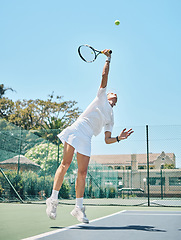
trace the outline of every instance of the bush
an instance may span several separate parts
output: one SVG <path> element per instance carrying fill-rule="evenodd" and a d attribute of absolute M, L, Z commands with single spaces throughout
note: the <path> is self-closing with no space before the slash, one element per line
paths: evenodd
<path fill-rule="evenodd" d="M 105 192 L 101 187 L 100 189 L 99 198 L 105 198 L 106 197 Z"/>
<path fill-rule="evenodd" d="M 24 172 L 26 173 L 22 173 L 22 176 L 21 174 L 24 184 L 24 198 L 26 195 L 31 196 L 35 196 L 39 194 L 37 193 L 41 190 L 42 186 L 39 184 L 38 183 L 38 177 L 35 173 L 31 172 Z"/>
<path fill-rule="evenodd" d="M 23 172 L 18 175 L 17 175 L 16 171 L 9 171 L 5 173 L 23 200 L 27 198 L 27 196 L 33 198 L 39 196 L 42 200 L 42 197 L 48 197 L 51 195 L 53 183 L 53 177 L 49 176 L 43 177 L 39 177 L 36 173 L 32 172 Z M 5 178 L 0 174 L 0 197 L 4 188 L 5 189 L 7 188 L 11 191 L 5 191 L 8 199 L 12 199 L 17 196 L 16 195 L 13 190 L 8 184 Z M 65 182 L 63 182 L 62 187 L 58 195 L 62 198 L 68 199 L 69 197 L 70 188 L 68 184 Z"/>
<path fill-rule="evenodd" d="M 1 185 L 0 183 L 0 197 L 2 197 L 2 194 L 4 190 Z"/>
<path fill-rule="evenodd" d="M 69 199 L 70 188 L 67 182 L 64 181 L 61 188 L 59 192 L 59 197 L 66 199 Z"/>
<path fill-rule="evenodd" d="M 21 175 L 17 175 L 16 171 L 9 171 L 5 172 L 5 173 L 7 177 L 10 181 L 16 190 L 19 194 L 19 195 L 23 197 L 24 186 Z M 16 197 L 17 197 L 15 193 L 11 187 L 9 185 L 3 175 L 1 175 L 0 181 L 2 186 L 5 191 L 6 195 L 9 195 L 6 197 L 13 199 Z M 7 188 L 9 189 L 6 189 Z"/>
<path fill-rule="evenodd" d="M 114 187 L 110 187 L 109 190 L 108 198 L 115 198 L 115 195 L 116 191 Z"/>

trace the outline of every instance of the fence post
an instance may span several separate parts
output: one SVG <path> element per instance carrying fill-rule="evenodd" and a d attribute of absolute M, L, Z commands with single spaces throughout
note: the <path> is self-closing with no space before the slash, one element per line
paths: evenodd
<path fill-rule="evenodd" d="M 59 166 L 59 155 L 60 149 L 59 151 L 60 143 L 60 139 L 58 137 L 58 146 L 57 144 L 58 148 L 57 163 L 57 169 Z"/>
<path fill-rule="evenodd" d="M 22 137 L 22 130 L 20 126 L 20 133 L 19 146 L 19 150 L 18 163 L 17 171 L 17 175 L 19 175 L 20 167 L 20 159 L 21 151 Z"/>
<path fill-rule="evenodd" d="M 147 150 L 147 185 L 148 199 L 148 206 L 150 206 L 150 194 L 149 181 L 150 183 L 149 178 L 149 142 L 148 129 L 148 125 L 146 125 L 146 136 Z"/>
<path fill-rule="evenodd" d="M 46 167 L 48 158 L 49 150 L 49 140 L 47 144 L 47 149 L 45 161 L 44 175 L 44 184 L 43 189 L 45 192 L 46 188 L 45 190 L 46 186 L 45 182 L 46 178 Z"/>

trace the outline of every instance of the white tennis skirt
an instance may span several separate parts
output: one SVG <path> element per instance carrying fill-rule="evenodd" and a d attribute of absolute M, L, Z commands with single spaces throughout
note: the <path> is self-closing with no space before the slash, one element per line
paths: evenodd
<path fill-rule="evenodd" d="M 75 122 L 70 126 L 65 129 L 59 134 L 57 135 L 60 140 L 61 140 L 64 145 L 66 142 L 75 148 L 76 152 L 77 152 L 86 156 L 89 156 L 90 158 L 91 152 L 91 140 L 93 135 L 93 131 L 86 121 L 83 119 L 79 119 L 79 120 Z"/>

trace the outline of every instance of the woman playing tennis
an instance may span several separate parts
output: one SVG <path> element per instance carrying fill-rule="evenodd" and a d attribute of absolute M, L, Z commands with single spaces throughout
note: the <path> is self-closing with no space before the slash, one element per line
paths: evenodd
<path fill-rule="evenodd" d="M 77 154 L 77 158 L 78 170 L 75 188 L 76 190 L 76 204 L 74 209 L 72 210 L 71 215 L 77 218 L 78 221 L 85 223 L 90 223 L 85 213 L 85 209 L 83 205 L 83 199 L 85 187 L 85 181 L 89 162 L 91 153 L 91 140 L 93 135 L 96 136 L 100 133 L 104 126 L 105 140 L 106 144 L 111 144 L 128 138 L 129 135 L 133 133 L 132 129 L 127 130 L 125 129 L 116 137 L 112 137 L 111 135 L 114 123 L 113 108 L 117 102 L 117 96 L 115 93 L 111 93 L 107 94 L 106 91 L 108 79 L 109 68 L 111 57 L 108 49 L 102 51 L 107 57 L 103 70 L 101 84 L 98 90 L 97 96 L 87 108 L 72 125 L 63 130 L 58 136 L 64 145 L 63 159 L 55 174 L 54 183 L 51 197 L 46 200 L 47 209 L 46 210 L 47 215 L 52 219 L 56 219 L 56 210 L 58 203 L 58 194 L 63 182 L 64 176 L 68 169 L 72 161 L 74 150 Z"/>

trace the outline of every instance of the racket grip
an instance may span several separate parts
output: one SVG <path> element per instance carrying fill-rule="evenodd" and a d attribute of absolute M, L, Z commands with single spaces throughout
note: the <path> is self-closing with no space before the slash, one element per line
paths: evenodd
<path fill-rule="evenodd" d="M 109 50 L 109 53 L 112 54 L 112 50 Z M 102 50 L 101 53 L 104 53 Z"/>

